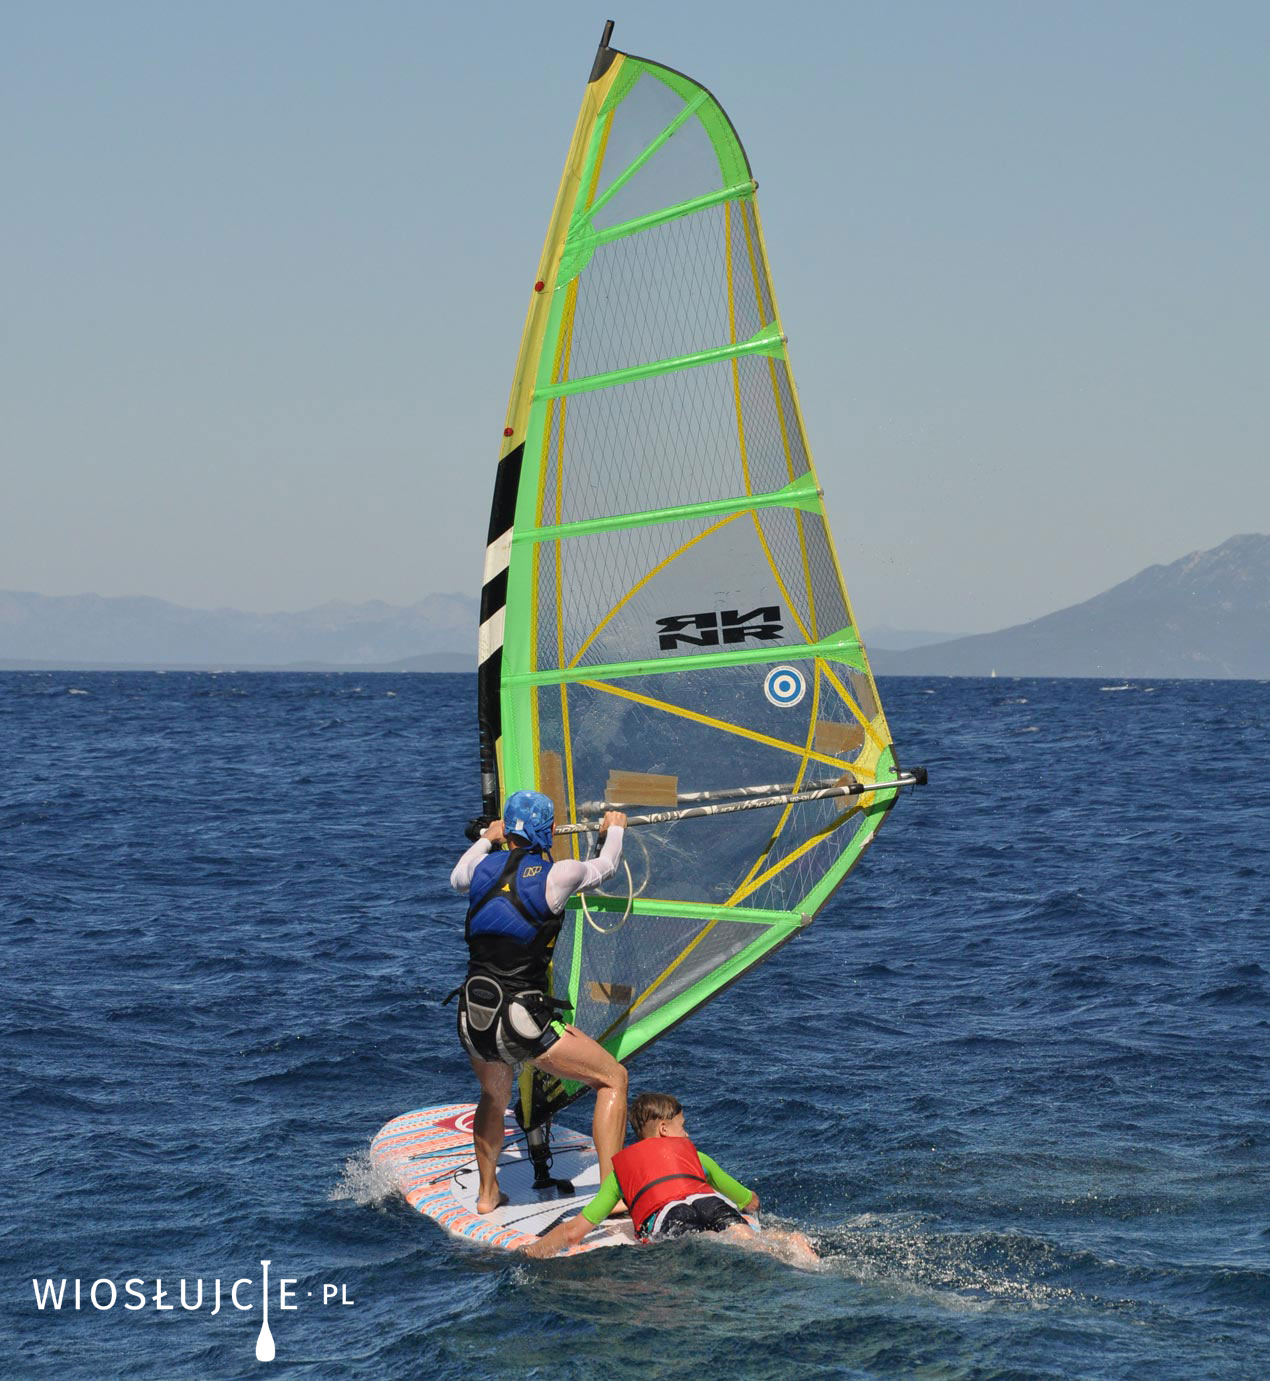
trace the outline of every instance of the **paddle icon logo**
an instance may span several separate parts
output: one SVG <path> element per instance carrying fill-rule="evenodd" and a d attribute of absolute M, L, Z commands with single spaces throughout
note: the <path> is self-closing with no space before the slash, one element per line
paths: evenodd
<path fill-rule="evenodd" d="M 270 1261 L 262 1258 L 262 1321 L 256 1344 L 255 1353 L 257 1360 L 261 1362 L 269 1362 L 274 1360 L 276 1351 L 274 1341 L 268 1320 L 268 1269 Z"/>

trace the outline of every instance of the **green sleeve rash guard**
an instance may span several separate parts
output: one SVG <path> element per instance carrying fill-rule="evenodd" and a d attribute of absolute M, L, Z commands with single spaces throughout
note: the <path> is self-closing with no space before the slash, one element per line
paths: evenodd
<path fill-rule="evenodd" d="M 739 1210 L 744 1208 L 753 1196 L 753 1191 L 746 1187 L 722 1170 L 709 1156 L 699 1152 L 699 1158 L 712 1186 L 731 1200 Z"/>
<path fill-rule="evenodd" d="M 706 1154 L 698 1152 L 703 1169 L 711 1186 L 730 1199 L 738 1209 L 743 1209 L 753 1196 L 752 1191 L 727 1174 Z M 610 1172 L 601 1185 L 596 1195 L 582 1210 L 582 1216 L 589 1222 L 597 1226 L 604 1222 L 620 1200 L 621 1194 L 615 1173 Z"/>
<path fill-rule="evenodd" d="M 589 1222 L 596 1226 L 600 1225 L 613 1210 L 621 1197 L 618 1183 L 615 1173 L 610 1172 L 601 1185 L 596 1195 L 582 1210 L 582 1216 Z"/>

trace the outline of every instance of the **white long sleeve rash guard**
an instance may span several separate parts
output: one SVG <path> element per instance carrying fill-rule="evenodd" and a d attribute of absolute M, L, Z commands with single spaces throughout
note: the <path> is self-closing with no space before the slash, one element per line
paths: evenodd
<path fill-rule="evenodd" d="M 613 876 L 620 860 L 624 831 L 623 827 L 611 827 L 607 832 L 605 843 L 598 858 L 589 860 L 562 859 L 554 862 L 548 872 L 545 887 L 546 902 L 554 914 L 563 911 L 568 897 L 578 891 L 596 886 Z M 491 851 L 493 846 L 489 840 L 480 837 L 462 856 L 450 875 L 450 885 L 456 892 L 467 893 L 476 867 Z"/>

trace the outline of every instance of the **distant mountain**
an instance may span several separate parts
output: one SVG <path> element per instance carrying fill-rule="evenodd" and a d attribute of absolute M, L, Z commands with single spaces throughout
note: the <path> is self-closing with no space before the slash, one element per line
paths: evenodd
<path fill-rule="evenodd" d="M 872 669 L 881 674 L 1065 676 L 1185 678 L 1270 678 L 1270 536 L 1253 534 L 1234 537 L 1210 551 L 1193 553 L 1169 565 L 1152 567 L 1090 600 L 1018 626 L 900 652 L 871 654 Z"/>
<path fill-rule="evenodd" d="M 945 642 L 964 636 L 957 633 L 920 630 L 897 629 L 888 625 L 875 625 L 862 628 L 861 632 L 871 657 L 875 651 L 902 651 L 935 643 Z"/>
<path fill-rule="evenodd" d="M 475 598 L 458 594 L 436 594 L 404 608 L 377 601 L 360 604 L 334 602 L 294 613 L 256 614 L 229 609 L 193 610 L 149 597 L 110 598 L 93 595 L 54 597 L 18 592 L 0 592 L 0 665 L 35 667 L 203 667 L 297 669 L 474 670 L 478 606 Z"/>
<path fill-rule="evenodd" d="M 1091 600 L 995 633 L 928 641 L 941 635 L 879 627 L 864 630 L 873 668 L 879 674 L 1036 676 L 1270 678 L 1270 535 L 1243 535 L 1165 566 L 1153 566 Z M 194 668 L 380 671 L 474 671 L 478 601 L 463 594 L 437 594 L 405 607 L 375 601 L 359 604 L 336 602 L 294 613 L 254 614 L 229 609 L 193 611 L 155 598 L 51 597 L 0 591 L 0 668 Z"/>

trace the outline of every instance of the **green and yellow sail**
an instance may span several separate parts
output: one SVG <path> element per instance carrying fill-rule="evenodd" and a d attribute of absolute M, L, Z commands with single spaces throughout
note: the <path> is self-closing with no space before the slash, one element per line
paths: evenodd
<path fill-rule="evenodd" d="M 808 444 L 772 284 L 749 160 L 723 108 L 703 86 L 666 66 L 614 50 L 603 42 L 586 89 L 533 289 L 510 401 L 491 517 L 481 615 L 480 676 L 483 793 L 489 814 L 510 791 L 531 786 L 554 797 L 559 821 L 594 815 L 607 803 L 633 810 L 738 798 L 760 786 L 792 792 L 839 783 L 886 781 L 896 772 L 889 730 L 845 590 Z M 624 1061 L 808 924 L 855 863 L 896 798 L 892 790 L 628 830 L 625 869 L 584 911 L 575 897 L 555 953 L 553 989 L 573 1004 L 573 1020 Z"/>

